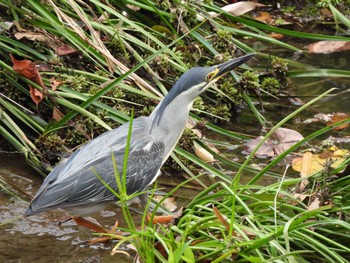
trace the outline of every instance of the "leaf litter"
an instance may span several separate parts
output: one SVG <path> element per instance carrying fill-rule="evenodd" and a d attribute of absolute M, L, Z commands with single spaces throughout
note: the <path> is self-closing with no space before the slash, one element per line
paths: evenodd
<path fill-rule="evenodd" d="M 266 140 L 256 152 L 255 155 L 258 158 L 264 159 L 269 158 L 273 158 L 278 156 L 304 138 L 300 133 L 294 130 L 286 128 L 278 128 L 271 136 L 271 137 Z M 246 152 L 251 153 L 264 138 L 264 136 L 260 136 L 256 138 L 248 141 L 245 143 L 246 148 Z"/>

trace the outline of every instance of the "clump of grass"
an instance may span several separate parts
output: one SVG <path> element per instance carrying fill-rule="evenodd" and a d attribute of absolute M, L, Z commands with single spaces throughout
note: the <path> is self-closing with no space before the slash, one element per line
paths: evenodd
<path fill-rule="evenodd" d="M 239 183 L 239 173 L 231 184 L 230 180 L 220 180 L 207 187 L 196 195 L 187 206 L 180 217 L 167 227 L 160 225 L 156 226 L 143 222 L 141 230 L 125 229 L 133 234 L 125 238 L 116 246 L 115 251 L 123 242 L 130 242 L 136 246 L 140 258 L 145 262 L 152 262 L 156 260 L 163 262 L 201 262 L 205 261 L 216 262 L 267 262 L 271 261 L 292 262 L 314 262 L 322 258 L 329 262 L 348 262 L 350 250 L 348 239 L 350 232 L 350 224 L 346 221 L 350 214 L 350 210 L 341 196 L 348 195 L 349 176 L 339 176 L 337 180 L 324 184 L 320 190 L 333 189 L 332 204 L 324 202 L 316 209 L 309 209 L 307 202 L 303 202 L 293 195 L 294 190 L 304 178 L 290 178 L 286 177 L 287 165 L 286 171 L 280 175 L 280 181 L 267 186 L 255 185 L 256 177 L 250 183 L 243 185 Z M 256 176 L 262 176 L 284 159 L 284 154 L 290 153 L 304 142 L 301 142 L 274 160 L 274 164 L 263 171 Z M 280 122 L 275 129 L 326 94 L 322 94 Z M 306 142 L 335 127 L 327 127 L 305 138 Z M 164 199 L 172 194 L 179 188 L 193 179 L 192 178 L 176 186 Z M 350 161 L 350 156 L 348 156 L 339 170 L 343 170 Z M 342 125 L 344 121 L 334 124 L 334 126 Z M 312 178 L 318 178 L 316 173 Z M 338 217 L 341 210 L 342 217 Z M 344 122 L 350 122 L 349 118 Z M 247 162 L 241 169 L 245 168 Z M 153 214 L 158 210 L 154 209 Z"/>
<path fill-rule="evenodd" d="M 136 246 L 140 257 L 145 262 L 152 262 L 156 260 L 163 262 L 200 262 L 205 261 L 216 262 L 245 261 L 263 262 L 280 260 L 284 262 L 312 262 L 321 258 L 326 258 L 328 262 L 347 262 L 350 249 L 347 245 L 347 237 L 350 233 L 350 224 L 337 218 L 337 208 L 327 205 L 311 211 L 290 194 L 290 189 L 300 180 L 288 179 L 267 187 L 257 185 L 239 186 L 233 191 L 226 183 L 219 182 L 206 189 L 194 197 L 181 216 L 174 224 L 168 227 L 145 224 L 140 231 L 131 231 L 132 235 L 124 239 L 116 246 L 115 250 L 119 248 L 121 243 L 130 242 Z M 349 215 L 349 210 L 345 209 L 344 213 Z"/>

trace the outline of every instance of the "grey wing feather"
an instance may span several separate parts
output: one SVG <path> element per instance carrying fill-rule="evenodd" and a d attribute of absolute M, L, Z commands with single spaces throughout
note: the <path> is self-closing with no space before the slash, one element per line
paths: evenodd
<path fill-rule="evenodd" d="M 123 167 L 128 125 L 124 125 L 119 128 L 103 134 L 78 150 L 65 162 L 60 163 L 48 176 L 39 190 L 26 214 L 28 215 L 54 208 L 61 208 L 87 204 L 97 203 L 116 199 L 112 192 L 99 180 L 96 174 L 100 175 L 105 183 L 118 192 L 115 176 L 114 166 L 112 162 L 112 155 L 115 160 L 121 176 Z M 144 135 L 146 128 L 144 118 L 142 117 L 134 120 L 126 176 L 126 186 L 128 194 L 144 190 L 152 181 L 161 167 L 163 161 L 165 148 L 163 143 L 150 136 Z"/>

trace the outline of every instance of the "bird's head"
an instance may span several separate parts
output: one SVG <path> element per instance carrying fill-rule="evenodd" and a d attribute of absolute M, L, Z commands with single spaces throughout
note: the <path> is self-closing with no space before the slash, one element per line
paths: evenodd
<path fill-rule="evenodd" d="M 248 54 L 243 56 L 235 58 L 226 62 L 214 66 L 206 67 L 194 67 L 189 70 L 182 75 L 159 105 L 156 114 L 157 123 L 159 123 L 165 109 L 176 99 L 181 97 L 183 105 L 191 105 L 195 98 L 229 72 L 235 68 L 241 65 L 247 61 L 256 54 Z"/>
<path fill-rule="evenodd" d="M 248 54 L 243 56 L 236 58 L 214 66 L 206 67 L 194 67 L 189 70 L 182 75 L 169 93 L 174 93 L 173 98 L 182 93 L 187 91 L 193 93 L 197 96 L 217 81 L 235 68 L 241 65 L 247 61 L 256 54 Z"/>

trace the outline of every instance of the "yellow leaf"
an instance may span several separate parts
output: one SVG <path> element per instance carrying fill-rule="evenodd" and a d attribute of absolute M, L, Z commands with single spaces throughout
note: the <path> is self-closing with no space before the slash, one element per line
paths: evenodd
<path fill-rule="evenodd" d="M 303 156 L 301 165 L 301 169 L 300 173 L 302 178 L 307 177 L 311 175 L 312 166 L 312 162 L 313 154 L 310 152 L 306 152 Z"/>
<path fill-rule="evenodd" d="M 331 168 L 337 168 L 343 163 L 345 159 L 345 154 L 346 156 L 349 152 L 350 151 L 343 149 L 335 151 L 331 154 L 327 153 L 326 155 L 322 154 L 313 155 L 311 159 L 311 163 L 310 167 L 307 168 L 308 170 L 309 175 L 311 175 L 319 172 L 325 169 L 328 164 L 329 166 L 329 163 Z M 299 157 L 292 160 L 292 168 L 296 171 L 301 172 L 303 168 L 303 158 Z M 305 173 L 305 171 L 302 172 Z"/>

